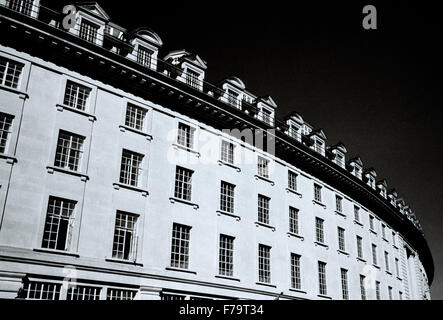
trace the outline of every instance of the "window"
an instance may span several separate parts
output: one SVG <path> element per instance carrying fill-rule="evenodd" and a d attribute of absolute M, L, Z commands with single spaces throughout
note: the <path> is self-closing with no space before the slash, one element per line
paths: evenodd
<path fill-rule="evenodd" d="M 400 290 L 399 293 L 399 300 L 403 300 L 403 294 Z"/>
<path fill-rule="evenodd" d="M 268 179 L 269 177 L 269 160 L 263 158 L 259 156 L 258 159 L 258 176 Z"/>
<path fill-rule="evenodd" d="M 347 275 L 348 271 L 347 270 L 342 268 L 341 271 L 341 276 L 342 292 L 342 296 L 343 300 L 348 300 L 349 298 L 348 283 L 348 279 Z"/>
<path fill-rule="evenodd" d="M 82 19 L 80 27 L 80 32 L 79 34 L 80 38 L 95 44 L 97 40 L 99 26 L 96 25 L 84 19 Z"/>
<path fill-rule="evenodd" d="M 340 213 L 342 213 L 343 199 L 343 198 L 337 195 L 336 196 L 336 211 Z"/>
<path fill-rule="evenodd" d="M 136 106 L 128 103 L 126 110 L 125 125 L 131 128 L 141 131 L 145 130 L 144 129 L 145 120 L 147 112 L 145 109 Z"/>
<path fill-rule="evenodd" d="M 388 286 L 388 292 L 389 300 L 392 300 L 393 299 L 392 288 L 391 286 Z"/>
<path fill-rule="evenodd" d="M 200 87 L 199 73 L 189 69 L 187 69 L 186 74 L 186 84 L 194 88 L 199 89 Z"/>
<path fill-rule="evenodd" d="M 109 288 L 107 291 L 107 300 L 119 300 L 123 301 L 130 300 L 134 300 L 136 293 L 136 291 L 135 290 L 131 290 L 113 289 Z"/>
<path fill-rule="evenodd" d="M 355 221 L 360 222 L 360 208 L 356 206 L 354 206 L 354 217 Z"/>
<path fill-rule="evenodd" d="M 20 83 L 23 67 L 24 69 L 24 64 L 0 57 L 0 85 L 16 89 L 20 87 Z"/>
<path fill-rule="evenodd" d="M 79 170 L 80 163 L 82 158 L 84 137 L 75 134 L 60 130 L 58 140 L 55 158 L 54 166 L 65 169 L 75 171 Z"/>
<path fill-rule="evenodd" d="M 173 228 L 172 236 L 171 259 L 171 267 L 174 267 L 184 269 L 188 269 L 189 265 L 189 251 L 190 233 L 191 227 L 186 226 L 174 223 Z"/>
<path fill-rule="evenodd" d="M 269 210 L 270 206 L 270 198 L 266 197 L 262 195 L 258 195 L 258 222 L 266 224 L 269 224 L 270 222 Z"/>
<path fill-rule="evenodd" d="M 314 184 L 314 200 L 321 203 L 322 201 L 322 194 L 321 196 L 322 187 L 316 184 Z"/>
<path fill-rule="evenodd" d="M 74 216 L 73 214 L 76 203 L 75 201 L 53 197 L 49 197 L 46 219 L 42 243 L 42 248 L 66 251 L 69 249 L 72 237 L 74 222 Z"/>
<path fill-rule="evenodd" d="M 297 174 L 291 171 L 288 171 L 288 189 L 295 191 L 297 191 Z"/>
<path fill-rule="evenodd" d="M 181 123 L 179 123 L 178 128 L 178 132 L 177 143 L 182 146 L 189 149 L 193 149 L 194 147 L 194 137 L 195 129 L 190 127 L 191 126 Z"/>
<path fill-rule="evenodd" d="M 385 263 L 386 271 L 390 272 L 388 271 L 390 271 L 389 260 L 389 254 L 386 250 L 384 253 L 385 259 Z"/>
<path fill-rule="evenodd" d="M 137 216 L 127 213 L 121 212 L 117 212 L 115 226 L 115 230 L 114 235 L 112 256 L 113 258 L 131 261 L 136 261 L 138 238 L 136 229 L 137 223 Z"/>
<path fill-rule="evenodd" d="M 263 122 L 264 122 L 269 125 L 272 125 L 273 123 L 272 111 L 270 111 L 266 109 L 262 109 L 262 116 Z"/>
<path fill-rule="evenodd" d="M 395 258 L 396 275 L 398 277 L 400 277 L 399 264 L 399 259 L 397 258 Z"/>
<path fill-rule="evenodd" d="M 362 241 L 362 238 L 359 236 L 357 236 L 357 254 L 358 258 L 363 259 Z"/>
<path fill-rule="evenodd" d="M 150 68 L 152 59 L 153 51 L 150 50 L 141 46 L 138 46 L 137 55 L 137 62 L 142 65 Z"/>
<path fill-rule="evenodd" d="M 336 161 L 339 166 L 344 168 L 345 167 L 345 163 L 343 155 L 337 153 L 336 156 Z"/>
<path fill-rule="evenodd" d="M 30 17 L 33 11 L 33 0 L 9 0 L 9 8 L 13 10 L 21 13 Z"/>
<path fill-rule="evenodd" d="M 137 187 L 141 184 L 142 170 L 142 164 L 144 156 L 135 152 L 130 151 L 123 148 L 122 155 L 120 175 L 120 183 L 128 185 Z"/>
<path fill-rule="evenodd" d="M 98 287 L 80 286 L 77 285 L 76 287 L 72 287 L 68 289 L 67 296 L 67 300 L 99 300 L 100 298 L 100 294 L 101 288 Z"/>
<path fill-rule="evenodd" d="M 320 243 L 324 243 L 324 220 L 322 219 L 317 217 L 316 220 L 316 241 Z"/>
<path fill-rule="evenodd" d="M 234 268 L 233 260 L 234 256 L 234 238 L 226 235 L 220 234 L 219 255 L 219 275 L 225 276 L 232 277 Z"/>
<path fill-rule="evenodd" d="M 291 254 L 291 287 L 294 289 L 300 290 L 301 288 L 301 279 L 300 260 L 301 256 L 296 254 L 292 253 Z"/>
<path fill-rule="evenodd" d="M 299 235 L 299 210 L 295 208 L 291 207 L 289 207 L 289 232 L 295 234 Z"/>
<path fill-rule="evenodd" d="M 328 294 L 327 293 L 326 274 L 326 263 L 319 261 L 318 264 L 318 270 L 319 288 L 319 294 L 324 295 Z"/>
<path fill-rule="evenodd" d="M 344 251 L 346 250 L 345 243 L 345 229 L 338 227 L 338 238 L 339 250 Z"/>
<path fill-rule="evenodd" d="M 11 130 L 12 124 L 14 117 L 10 115 L 2 113 L 0 113 L 0 153 L 5 153 L 7 152 L 8 142 L 9 135 L 11 134 Z"/>
<path fill-rule="evenodd" d="M 377 246 L 374 244 L 372 244 L 372 254 L 373 264 L 376 265 L 377 265 L 377 254 L 376 249 L 377 251 Z"/>
<path fill-rule="evenodd" d="M 225 162 L 230 164 L 234 164 L 234 144 L 223 140 L 222 142 L 221 151 L 221 160 Z"/>
<path fill-rule="evenodd" d="M 23 298 L 30 300 L 59 300 L 60 296 L 61 284 L 54 283 L 38 282 L 31 281 L 24 284 L 23 289 Z"/>
<path fill-rule="evenodd" d="M 378 281 L 375 282 L 376 288 L 375 287 L 376 291 L 376 299 L 379 300 L 381 299 L 380 284 L 380 282 Z"/>
<path fill-rule="evenodd" d="M 374 218 L 373 216 L 369 216 L 369 220 L 370 230 L 375 231 L 374 226 Z"/>
<path fill-rule="evenodd" d="M 234 213 L 234 194 L 235 186 L 226 182 L 222 181 L 221 184 L 220 211 L 231 213 Z"/>
<path fill-rule="evenodd" d="M 393 245 L 395 248 L 396 244 L 396 236 L 395 232 L 392 232 L 392 239 Z"/>
<path fill-rule="evenodd" d="M 193 171 L 180 167 L 177 166 L 176 169 L 175 188 L 174 197 L 180 199 L 187 200 L 185 201 L 190 201 L 192 197 L 192 179 Z"/>
<path fill-rule="evenodd" d="M 382 224 L 382 235 L 383 239 L 386 239 L 386 225 Z"/>
<path fill-rule="evenodd" d="M 365 280 L 365 276 L 361 275 L 360 276 L 360 282 L 361 296 L 361 300 L 366 300 L 366 295 Z"/>
<path fill-rule="evenodd" d="M 265 245 L 259 244 L 258 254 L 259 260 L 258 262 L 259 266 L 259 282 L 265 283 L 269 283 L 271 282 L 270 261 L 270 253 L 271 247 Z"/>
<path fill-rule="evenodd" d="M 64 97 L 64 105 L 80 110 L 85 111 L 88 107 L 88 103 L 91 91 L 91 89 L 87 87 L 80 85 L 68 80 L 66 86 Z"/>
<path fill-rule="evenodd" d="M 239 108 L 240 106 L 240 100 L 238 100 L 238 95 L 233 91 L 228 89 L 227 91 L 228 103 L 231 105 Z"/>

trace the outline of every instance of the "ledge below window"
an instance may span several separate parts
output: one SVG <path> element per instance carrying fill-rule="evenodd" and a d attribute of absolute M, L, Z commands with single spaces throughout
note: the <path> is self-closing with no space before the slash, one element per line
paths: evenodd
<path fill-rule="evenodd" d="M 57 254 L 60 255 L 69 256 L 79 258 L 80 256 L 78 253 L 66 251 L 52 249 L 38 248 L 34 248 L 33 251 L 41 253 Z"/>
<path fill-rule="evenodd" d="M 316 200 L 312 200 L 313 204 L 319 205 L 320 206 L 324 208 L 322 209 L 326 209 L 326 205 Z"/>
<path fill-rule="evenodd" d="M 362 227 L 363 227 L 363 224 L 360 222 L 354 219 L 353 221 L 355 225 L 356 224 Z"/>
<path fill-rule="evenodd" d="M 118 190 L 121 188 L 130 190 L 141 193 L 144 197 L 148 196 L 149 194 L 148 190 L 125 184 L 121 183 L 113 183 L 113 185 L 114 189 Z"/>
<path fill-rule="evenodd" d="M 376 265 L 377 264 L 372 264 L 372 266 L 378 269 L 381 269 L 380 266 Z"/>
<path fill-rule="evenodd" d="M 341 216 L 345 219 L 347 218 L 345 214 L 342 212 L 338 212 L 340 211 L 335 210 L 335 214 Z"/>
<path fill-rule="evenodd" d="M 300 289 L 290 288 L 289 287 L 289 291 L 303 294 L 307 294 L 307 292 Z"/>
<path fill-rule="evenodd" d="M 138 266 L 143 267 L 143 264 L 139 263 L 138 263 L 135 261 L 126 260 L 113 258 L 105 258 L 105 261 L 115 263 L 120 263 L 130 265 Z"/>
<path fill-rule="evenodd" d="M 47 166 L 46 168 L 48 173 L 51 174 L 55 173 L 53 172 L 58 172 L 67 174 L 79 177 L 81 178 L 81 181 L 85 182 L 89 180 L 89 176 L 83 173 L 67 169 L 65 169 L 53 166 Z"/>
<path fill-rule="evenodd" d="M 256 282 L 256 285 L 266 286 L 268 287 L 277 288 L 277 286 L 269 283 L 260 282 Z"/>
<path fill-rule="evenodd" d="M 120 125 L 119 127 L 121 132 L 124 132 L 129 131 L 140 135 L 146 137 L 146 138 L 148 141 L 152 141 L 153 139 L 152 135 L 149 134 L 140 130 L 130 127 L 126 125 Z"/>
<path fill-rule="evenodd" d="M 18 159 L 15 157 L 4 154 L 0 154 L 0 159 L 5 159 L 8 164 L 13 164 L 18 162 Z"/>
<path fill-rule="evenodd" d="M 29 98 L 29 94 L 25 92 L 18 89 L 12 88 L 4 85 L 0 85 L 0 89 L 6 90 L 19 95 L 19 98 L 23 99 L 27 99 Z"/>
<path fill-rule="evenodd" d="M 388 243 L 389 243 L 389 240 L 383 237 L 382 236 L 382 240 Z"/>
<path fill-rule="evenodd" d="M 230 280 L 239 282 L 241 281 L 240 279 L 228 276 L 219 275 L 215 275 L 215 278 Z"/>
<path fill-rule="evenodd" d="M 377 232 L 371 229 L 369 229 L 370 233 L 375 234 L 373 235 L 377 235 Z"/>
<path fill-rule="evenodd" d="M 402 278 L 398 276 L 395 277 L 400 281 L 402 281 Z"/>
<path fill-rule="evenodd" d="M 241 217 L 227 212 L 218 210 L 217 212 L 216 210 L 217 215 L 219 216 L 223 215 L 235 218 L 238 221 L 242 220 L 241 219 Z"/>
<path fill-rule="evenodd" d="M 91 121 L 93 122 L 97 120 L 97 117 L 94 115 L 88 112 L 65 105 L 59 104 L 56 105 L 57 110 L 62 112 L 65 110 L 79 114 L 86 117 Z"/>
<path fill-rule="evenodd" d="M 341 254 L 345 255 L 349 257 L 350 254 L 347 252 L 343 250 L 338 249 L 337 251 L 340 255 Z"/>
<path fill-rule="evenodd" d="M 299 235 L 292 232 L 287 232 L 288 237 L 293 237 L 298 238 L 302 241 L 304 241 L 304 237 Z"/>
<path fill-rule="evenodd" d="M 276 184 L 271 180 L 267 178 L 257 175 L 254 175 L 255 179 L 257 180 L 261 180 L 269 183 L 273 186 Z"/>
<path fill-rule="evenodd" d="M 196 210 L 199 209 L 199 205 L 195 203 L 185 200 L 179 198 L 171 197 L 169 199 L 171 203 L 175 203 L 176 202 L 191 206 Z"/>
<path fill-rule="evenodd" d="M 218 164 L 221 166 L 224 165 L 230 167 L 234 169 L 238 172 L 241 172 L 241 169 L 238 167 L 228 162 L 222 160 L 218 160 Z"/>
<path fill-rule="evenodd" d="M 257 227 L 261 226 L 272 230 L 274 233 L 276 230 L 276 228 L 270 225 L 256 221 L 255 224 Z"/>
<path fill-rule="evenodd" d="M 316 241 L 313 243 L 317 246 L 320 246 L 326 248 L 328 251 L 329 247 L 329 246 L 323 243 Z"/>
<path fill-rule="evenodd" d="M 386 273 L 387 274 L 389 275 L 392 276 L 392 272 L 387 270 L 385 271 Z"/>
<path fill-rule="evenodd" d="M 284 189 L 288 192 L 286 193 L 291 193 L 296 195 L 300 198 L 302 198 L 302 194 L 298 192 L 295 190 L 288 188 Z"/>
<path fill-rule="evenodd" d="M 196 275 L 197 273 L 197 272 L 186 269 L 177 268 L 173 267 L 166 267 L 165 270 L 172 271 L 187 273 Z"/>
<path fill-rule="evenodd" d="M 200 152 L 197 151 L 193 149 L 177 144 L 172 144 L 173 148 L 177 150 L 179 149 L 192 153 L 196 155 L 196 157 L 200 158 L 201 156 Z"/>
<path fill-rule="evenodd" d="M 357 262 L 358 261 L 360 261 L 364 263 L 368 262 L 364 259 L 359 257 L 356 257 Z"/>
<path fill-rule="evenodd" d="M 321 298 L 332 300 L 332 297 L 326 295 L 318 294 L 317 296 Z"/>

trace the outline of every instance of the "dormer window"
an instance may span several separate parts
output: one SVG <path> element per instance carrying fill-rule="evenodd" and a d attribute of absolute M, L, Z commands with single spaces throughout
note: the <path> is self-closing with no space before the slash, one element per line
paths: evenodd
<path fill-rule="evenodd" d="M 330 148 L 331 151 L 335 156 L 333 161 L 339 166 L 343 168 L 345 168 L 346 164 L 345 163 L 345 155 L 347 152 L 347 150 L 343 143 L 339 142 L 339 143 L 335 145 Z"/>
<path fill-rule="evenodd" d="M 152 61 L 153 51 L 146 48 L 142 46 L 138 46 L 137 55 L 137 62 L 140 64 L 149 68 L 151 68 Z"/>
<path fill-rule="evenodd" d="M 129 43 L 133 49 L 127 52 L 129 59 L 136 60 L 140 64 L 144 66 L 153 70 L 157 70 L 158 49 L 163 45 L 162 40 L 156 33 L 149 29 L 145 28 L 138 28 L 127 35 Z"/>
<path fill-rule="evenodd" d="M 323 151 L 324 145 L 322 141 L 316 140 L 315 143 L 315 151 L 319 153 L 323 153 Z"/>
<path fill-rule="evenodd" d="M 265 109 L 263 109 L 262 112 L 262 118 L 263 122 L 264 122 L 270 125 L 273 125 L 273 122 L 272 111 Z"/>
<path fill-rule="evenodd" d="M 79 37 L 82 39 L 92 43 L 97 44 L 97 42 L 99 26 L 83 18 L 81 22 L 80 29 Z"/>
<path fill-rule="evenodd" d="M 186 72 L 186 76 L 185 76 L 187 84 L 192 87 L 198 89 L 200 88 L 200 84 L 199 75 L 198 73 L 192 70 L 188 69 Z"/>
<path fill-rule="evenodd" d="M 274 126 L 274 120 L 275 110 L 277 106 L 274 100 L 269 96 L 265 97 L 262 97 L 257 99 L 257 106 L 259 110 L 258 116 L 257 114 L 256 116 L 257 118 L 265 123 L 270 126 Z"/>
<path fill-rule="evenodd" d="M 8 7 L 13 10 L 28 16 L 30 16 L 32 15 L 33 7 L 33 0 L 9 0 L 9 4 Z"/>
<path fill-rule="evenodd" d="M 238 98 L 238 94 L 232 90 L 228 89 L 227 91 L 228 103 L 235 107 L 239 108 L 240 106 L 240 100 Z"/>
<path fill-rule="evenodd" d="M 171 77 L 178 81 L 183 82 L 195 89 L 202 91 L 203 89 L 203 83 L 205 75 L 205 71 L 207 68 L 206 62 L 201 59 L 198 55 L 191 54 L 185 50 L 179 50 L 168 53 L 165 57 L 164 60 L 173 66 L 170 70 L 166 70 L 166 74 Z"/>
<path fill-rule="evenodd" d="M 344 156 L 342 154 L 338 153 L 337 152 L 336 158 L 336 162 L 340 167 L 344 167 L 345 165 Z"/>

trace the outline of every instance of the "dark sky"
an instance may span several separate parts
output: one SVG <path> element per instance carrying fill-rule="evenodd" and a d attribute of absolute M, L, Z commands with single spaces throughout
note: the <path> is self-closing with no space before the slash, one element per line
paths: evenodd
<path fill-rule="evenodd" d="M 387 178 L 389 187 L 394 187 L 412 208 L 420 219 L 433 254 L 436 269 L 432 292 L 433 299 L 443 299 L 443 225 L 442 168 L 443 158 L 442 135 L 442 51 L 437 44 L 441 43 L 442 31 L 440 14 L 434 1 L 413 3 L 384 1 L 360 2 L 329 1 L 325 3 L 314 1 L 301 5 L 296 2 L 256 1 L 249 3 L 237 1 L 207 1 L 200 3 L 193 1 L 119 1 L 119 5 L 108 0 L 98 1 L 115 22 L 131 29 L 142 26 L 152 28 L 163 40 L 162 58 L 169 50 L 184 49 L 199 55 L 208 62 L 207 81 L 216 82 L 230 75 L 237 75 L 245 82 L 248 90 L 257 95 L 271 95 L 279 106 L 277 114 L 281 117 L 296 110 L 316 128 L 324 128 L 330 145 L 340 140 L 347 146 L 350 156 L 360 155 L 366 167 L 375 167 L 379 178 Z M 362 29 L 363 7 L 367 4 L 375 5 L 378 13 L 378 29 L 370 31 Z"/>

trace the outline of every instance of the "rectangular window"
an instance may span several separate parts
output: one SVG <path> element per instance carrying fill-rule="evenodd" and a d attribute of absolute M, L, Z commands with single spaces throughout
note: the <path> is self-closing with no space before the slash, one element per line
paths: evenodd
<path fill-rule="evenodd" d="M 326 274 L 326 263 L 319 261 L 318 264 L 318 270 L 319 288 L 319 294 L 324 295 L 328 294 L 327 293 Z"/>
<path fill-rule="evenodd" d="M 0 85 L 1 85 L 15 89 L 18 89 L 20 86 L 20 82 L 22 73 L 24 66 L 24 64 L 17 62 L 1 57 L 0 58 Z"/>
<path fill-rule="evenodd" d="M 124 149 L 123 148 L 122 155 L 120 175 L 120 183 L 128 185 L 137 187 L 141 184 L 142 172 L 143 171 L 142 166 L 144 156 L 141 154 Z"/>
<path fill-rule="evenodd" d="M 221 160 L 225 162 L 230 164 L 234 164 L 234 144 L 224 140 L 222 141 L 221 152 Z"/>
<path fill-rule="evenodd" d="M 297 191 L 297 174 L 291 171 L 288 171 L 288 189 L 295 191 Z"/>
<path fill-rule="evenodd" d="M 382 238 L 385 239 L 386 239 L 386 225 L 382 224 Z"/>
<path fill-rule="evenodd" d="M 73 214 L 76 203 L 75 201 L 53 197 L 49 197 L 46 219 L 42 243 L 42 248 L 66 251 L 69 249 L 71 243 L 74 224 L 74 214 Z"/>
<path fill-rule="evenodd" d="M 270 209 L 270 198 L 266 197 L 262 195 L 258 195 L 258 222 L 266 224 L 269 224 L 270 222 L 269 207 Z"/>
<path fill-rule="evenodd" d="M 33 11 L 33 0 L 9 0 L 9 8 L 13 10 L 21 13 L 30 17 Z"/>
<path fill-rule="evenodd" d="M 0 153 L 4 153 L 3 154 L 7 152 L 9 139 L 8 139 L 12 131 L 11 130 L 12 124 L 14 117 L 10 115 L 6 114 L 0 112 Z"/>
<path fill-rule="evenodd" d="M 192 181 L 193 171 L 180 167 L 176 166 L 175 188 L 174 197 L 180 199 L 186 200 L 187 201 L 191 201 L 192 195 Z"/>
<path fill-rule="evenodd" d="M 289 207 L 289 232 L 295 234 L 299 235 L 299 210 L 295 208 L 291 207 Z"/>
<path fill-rule="evenodd" d="M 369 224 L 370 230 L 375 231 L 374 226 L 374 218 L 373 216 L 369 216 Z"/>
<path fill-rule="evenodd" d="M 54 166 L 61 168 L 70 170 L 75 171 L 79 171 L 80 164 L 83 152 L 83 143 L 85 138 L 81 136 L 75 134 L 60 130 L 58 138 L 56 153 L 55 157 Z"/>
<path fill-rule="evenodd" d="M 361 300 L 366 300 L 366 295 L 365 280 L 365 276 L 361 275 L 360 276 L 360 282 L 361 296 Z"/>
<path fill-rule="evenodd" d="M 258 176 L 268 179 L 269 177 L 269 160 L 263 158 L 259 156 L 258 159 Z"/>
<path fill-rule="evenodd" d="M 138 46 L 137 55 L 137 62 L 142 65 L 150 68 L 152 59 L 153 51 L 150 50 L 141 46 Z"/>
<path fill-rule="evenodd" d="M 385 261 L 386 272 L 387 271 L 389 272 L 390 271 L 389 260 L 389 254 L 386 250 L 384 253 Z"/>
<path fill-rule="evenodd" d="M 125 125 L 129 127 L 140 131 L 144 131 L 145 124 L 145 120 L 147 112 L 146 109 L 133 105 L 129 103 L 128 104 L 126 110 Z"/>
<path fill-rule="evenodd" d="M 322 192 L 322 187 L 316 184 L 314 184 L 314 200 L 321 203 L 322 201 L 322 197 L 321 190 Z"/>
<path fill-rule="evenodd" d="M 137 291 L 133 290 L 113 289 L 109 288 L 107 291 L 107 300 L 117 300 L 121 301 L 134 300 Z"/>
<path fill-rule="evenodd" d="M 388 286 L 388 294 L 389 300 L 392 300 L 393 299 L 392 288 L 391 286 Z"/>
<path fill-rule="evenodd" d="M 98 35 L 99 26 L 92 23 L 84 19 L 82 19 L 80 27 L 80 31 L 79 36 L 82 39 L 92 43 L 96 44 L 97 39 Z"/>
<path fill-rule="evenodd" d="M 68 80 L 66 86 L 64 97 L 64 102 L 63 100 L 64 105 L 80 110 L 84 111 L 88 109 L 88 103 L 91 91 L 91 89 L 87 87 L 80 85 Z"/>
<path fill-rule="evenodd" d="M 226 182 L 222 181 L 221 184 L 220 208 L 221 211 L 230 213 L 234 213 L 234 194 L 235 186 Z"/>
<path fill-rule="evenodd" d="M 343 207 L 343 198 L 337 195 L 336 196 L 336 211 L 340 213 L 342 213 Z"/>
<path fill-rule="evenodd" d="M 228 103 L 233 106 L 239 108 L 240 108 L 240 100 L 238 98 L 238 94 L 233 91 L 229 89 L 227 91 Z"/>
<path fill-rule="evenodd" d="M 24 284 L 23 289 L 23 298 L 29 300 L 59 300 L 60 296 L 61 284 L 54 283 L 38 282 L 31 281 Z"/>
<path fill-rule="evenodd" d="M 345 163 L 344 158 L 341 154 L 336 154 L 336 161 L 338 165 L 344 168 L 345 167 Z"/>
<path fill-rule="evenodd" d="M 186 226 L 174 223 L 173 228 L 172 236 L 171 259 L 171 267 L 179 268 L 184 269 L 188 269 L 189 265 L 189 253 L 190 235 L 191 227 Z"/>
<path fill-rule="evenodd" d="M 348 279 L 347 275 L 348 271 L 347 270 L 342 268 L 341 271 L 341 275 L 342 293 L 342 299 L 344 300 L 348 300 L 349 298 L 348 283 Z"/>
<path fill-rule="evenodd" d="M 190 127 L 190 126 L 179 122 L 178 129 L 177 143 L 182 146 L 189 149 L 193 149 L 194 147 L 194 137 L 195 129 Z"/>
<path fill-rule="evenodd" d="M 374 244 L 372 244 L 372 256 L 373 264 L 376 265 L 377 265 L 377 246 Z"/>
<path fill-rule="evenodd" d="M 345 229 L 338 227 L 338 238 L 339 250 L 344 251 L 346 250 L 345 241 Z"/>
<path fill-rule="evenodd" d="M 77 285 L 76 287 L 72 287 L 68 289 L 67 296 L 67 300 L 79 301 L 80 300 L 99 300 L 100 298 L 100 294 L 101 288 L 98 287 L 80 286 Z"/>
<path fill-rule="evenodd" d="M 121 212 L 117 212 L 115 226 L 113 245 L 112 258 L 119 259 L 131 261 L 136 261 L 138 238 L 136 229 L 137 221 L 137 216 L 132 214 Z"/>
<path fill-rule="evenodd" d="M 301 279 L 300 260 L 301 256 L 296 254 L 292 253 L 291 254 L 291 287 L 294 289 L 301 290 Z"/>
<path fill-rule="evenodd" d="M 395 232 L 392 232 L 392 238 L 393 246 L 396 246 L 396 236 Z"/>
<path fill-rule="evenodd" d="M 187 69 L 186 74 L 186 84 L 194 88 L 199 89 L 200 87 L 199 73 L 189 69 Z"/>
<path fill-rule="evenodd" d="M 234 264 L 233 260 L 234 256 L 234 238 L 226 235 L 220 234 L 219 255 L 219 275 L 225 276 L 232 277 L 234 270 Z"/>
<path fill-rule="evenodd" d="M 270 260 L 270 253 L 271 247 L 265 245 L 259 244 L 258 254 L 259 262 L 258 260 L 259 278 L 259 282 L 266 283 L 270 283 L 271 281 Z"/>
<path fill-rule="evenodd" d="M 380 283 L 379 281 L 378 281 L 375 282 L 376 288 L 375 287 L 376 291 L 376 299 L 379 300 L 381 299 Z"/>
<path fill-rule="evenodd" d="M 266 109 L 262 109 L 262 116 L 263 122 L 264 122 L 269 125 L 272 125 L 273 123 L 273 121 L 272 112 Z"/>
<path fill-rule="evenodd" d="M 362 241 L 362 238 L 359 236 L 357 236 L 357 254 L 358 258 L 363 259 Z"/>
<path fill-rule="evenodd" d="M 322 219 L 317 217 L 316 220 L 316 241 L 320 243 L 324 243 L 324 220 Z"/>
<path fill-rule="evenodd" d="M 315 143 L 315 151 L 322 154 L 323 152 L 323 142 L 322 142 L 318 140 L 316 140 Z"/>
<path fill-rule="evenodd" d="M 360 222 L 360 208 L 356 206 L 354 206 L 354 217 L 355 221 Z"/>
<path fill-rule="evenodd" d="M 397 277 L 400 277 L 399 264 L 399 259 L 397 258 L 395 258 L 395 262 L 396 274 Z"/>

